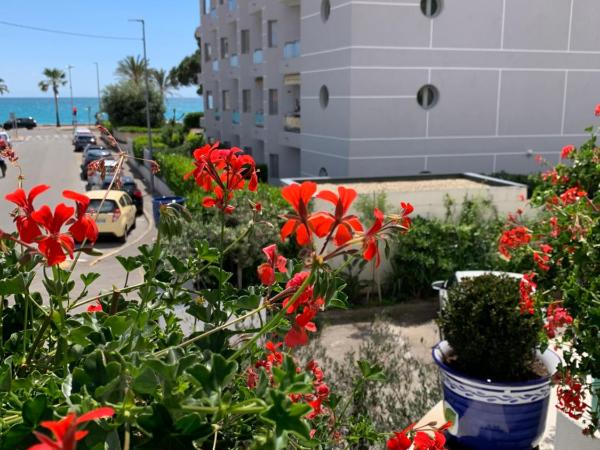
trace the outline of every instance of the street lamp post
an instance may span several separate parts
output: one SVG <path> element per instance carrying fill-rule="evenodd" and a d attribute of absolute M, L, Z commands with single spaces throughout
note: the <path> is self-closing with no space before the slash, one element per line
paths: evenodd
<path fill-rule="evenodd" d="M 149 83 L 148 62 L 147 57 L 146 46 L 145 23 L 144 19 L 130 19 L 130 21 L 135 22 L 141 23 L 142 27 L 143 54 L 144 58 L 145 84 L 146 119 L 147 123 L 148 139 L 148 144 L 149 158 L 153 160 L 153 152 L 152 137 L 150 113 L 150 108 L 149 89 L 150 91 Z M 151 170 L 151 193 L 153 196 L 155 191 L 154 180 L 154 174 Z"/>
<path fill-rule="evenodd" d="M 101 111 L 100 90 L 100 85 L 99 70 L 99 66 L 97 62 L 95 62 L 96 69 L 97 87 L 98 107 L 98 115 Z"/>
<path fill-rule="evenodd" d="M 72 78 L 71 69 L 75 67 L 71 65 L 68 66 L 69 78 L 70 99 L 70 102 L 72 118 L 73 132 L 75 128 L 74 102 L 73 99 Z"/>

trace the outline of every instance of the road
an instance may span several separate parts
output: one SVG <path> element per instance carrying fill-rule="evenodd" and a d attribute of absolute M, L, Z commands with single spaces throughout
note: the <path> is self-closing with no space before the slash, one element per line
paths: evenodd
<path fill-rule="evenodd" d="M 31 187 L 42 183 L 51 186 L 50 190 L 40 195 L 34 203 L 36 207 L 47 204 L 52 208 L 61 201 L 68 203 L 61 195 L 63 190 L 68 189 L 85 193 L 85 182 L 80 179 L 81 153 L 73 153 L 73 147 L 71 143 L 72 133 L 70 128 L 41 127 L 34 130 L 18 130 L 18 140 L 14 140 L 14 132 L 12 132 L 14 149 L 18 156 L 24 177 L 24 188 L 28 191 Z M 129 256 L 137 254 L 137 247 L 145 243 L 151 243 L 156 235 L 153 224 L 148 221 L 148 216 L 142 215 L 137 218 L 136 228 L 131 231 L 125 244 L 109 237 L 101 237 L 95 246 L 104 255 L 98 258 L 83 254 L 74 272 L 74 279 L 79 280 L 80 273 L 95 272 L 100 273 L 101 277 L 90 287 L 90 295 L 124 285 L 125 273 L 116 259 L 117 255 Z M 18 170 L 9 165 L 5 179 L 0 178 L 0 229 L 10 233 L 15 230 L 10 214 L 14 205 L 3 198 L 17 187 Z M 146 212 L 151 211 L 150 196 L 142 181 L 137 180 L 137 184 L 144 194 L 145 201 L 144 208 Z M 141 281 L 141 272 L 130 274 L 129 284 Z M 41 277 L 37 276 L 33 284 L 33 289 L 41 289 Z"/>

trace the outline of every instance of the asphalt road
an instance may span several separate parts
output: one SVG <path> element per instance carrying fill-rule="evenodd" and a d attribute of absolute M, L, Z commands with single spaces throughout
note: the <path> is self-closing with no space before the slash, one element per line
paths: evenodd
<path fill-rule="evenodd" d="M 33 204 L 37 207 L 47 204 L 53 209 L 56 204 L 62 201 L 68 203 L 60 194 L 66 189 L 85 192 L 85 182 L 80 179 L 81 154 L 73 152 L 73 147 L 71 143 L 72 133 L 70 128 L 41 127 L 34 130 L 18 130 L 18 140 L 12 131 L 13 147 L 18 156 L 24 179 L 24 187 L 27 191 L 33 186 L 43 183 L 49 185 L 51 189 L 40 195 Z M 83 254 L 74 272 L 74 279 L 79 280 L 79 274 L 90 272 L 100 273 L 101 277 L 90 287 L 90 295 L 124 285 L 125 273 L 116 259 L 117 255 L 129 256 L 137 254 L 137 247 L 144 243 L 151 243 L 156 235 L 153 224 L 148 221 L 148 216 L 137 217 L 136 228 L 131 231 L 125 245 L 110 237 L 101 237 L 95 247 L 104 255 L 99 258 Z M 13 204 L 4 199 L 5 195 L 17 188 L 18 169 L 9 165 L 5 179 L 0 178 L 0 229 L 12 233 L 15 228 L 9 213 L 13 210 Z M 151 212 L 150 197 L 142 181 L 137 182 L 145 197 L 145 212 Z M 141 273 L 132 273 L 129 279 L 130 284 L 141 280 Z M 42 289 L 41 277 L 37 276 L 33 284 L 33 289 Z"/>

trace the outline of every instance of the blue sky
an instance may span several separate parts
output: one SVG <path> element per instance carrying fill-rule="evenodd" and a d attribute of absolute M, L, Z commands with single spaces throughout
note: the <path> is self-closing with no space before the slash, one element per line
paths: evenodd
<path fill-rule="evenodd" d="M 150 66 L 168 70 L 185 56 L 194 52 L 196 48 L 194 32 L 199 23 L 199 0 L 105 0 L 98 2 L 87 0 L 2 0 L 2 13 L 0 20 L 37 27 L 57 29 L 71 32 L 132 37 L 141 37 L 141 24 L 128 22 L 129 18 L 144 18 L 146 22 L 147 49 Z M 118 60 L 128 55 L 142 55 L 142 41 L 115 41 L 66 36 L 10 27 L 0 24 L 0 40 L 3 44 L 1 52 L 0 77 L 4 79 L 10 91 L 9 97 L 33 97 L 51 95 L 42 93 L 36 84 L 43 78 L 41 74 L 45 67 L 58 67 L 66 71 L 68 65 L 75 66 L 72 70 L 73 96 L 96 96 L 96 71 L 94 62 L 99 62 L 101 86 L 116 81 L 114 71 Z M 186 88 L 174 93 L 178 96 L 189 97 L 195 96 L 195 88 Z M 68 85 L 62 91 L 63 96 L 68 95 Z"/>

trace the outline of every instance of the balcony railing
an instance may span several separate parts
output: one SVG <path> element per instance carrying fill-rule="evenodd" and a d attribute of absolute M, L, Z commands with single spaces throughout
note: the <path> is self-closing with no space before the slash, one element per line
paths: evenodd
<path fill-rule="evenodd" d="M 239 67 L 239 58 L 237 54 L 232 54 L 230 57 L 230 66 L 233 67 Z"/>
<path fill-rule="evenodd" d="M 228 9 L 229 11 L 233 11 L 237 9 L 237 0 L 228 0 Z"/>
<path fill-rule="evenodd" d="M 219 110 L 215 110 L 214 112 L 214 116 L 215 120 L 220 121 L 221 119 L 221 112 Z"/>
<path fill-rule="evenodd" d="M 217 60 L 213 60 L 212 65 L 212 70 L 215 71 L 219 71 L 219 61 Z"/>
<path fill-rule="evenodd" d="M 263 63 L 263 50 L 261 49 L 255 49 L 253 55 L 253 63 L 255 64 L 259 64 Z"/>
<path fill-rule="evenodd" d="M 285 43 L 283 49 L 283 53 L 284 59 L 291 59 L 296 58 L 300 56 L 300 42 L 301 41 L 298 40 Z"/>
<path fill-rule="evenodd" d="M 301 116 L 297 112 L 293 114 L 289 114 L 285 115 L 284 120 L 284 131 L 299 133 L 301 130 Z"/>
<path fill-rule="evenodd" d="M 210 12 L 210 16 L 212 19 L 216 19 L 217 17 L 217 12 L 216 8 L 212 8 Z"/>
<path fill-rule="evenodd" d="M 256 112 L 255 115 L 255 126 L 260 127 L 264 127 L 264 113 L 262 112 Z"/>
<path fill-rule="evenodd" d="M 232 120 L 232 124 L 238 125 L 239 123 L 240 125 L 240 112 L 236 110 L 233 110 L 231 116 Z"/>

